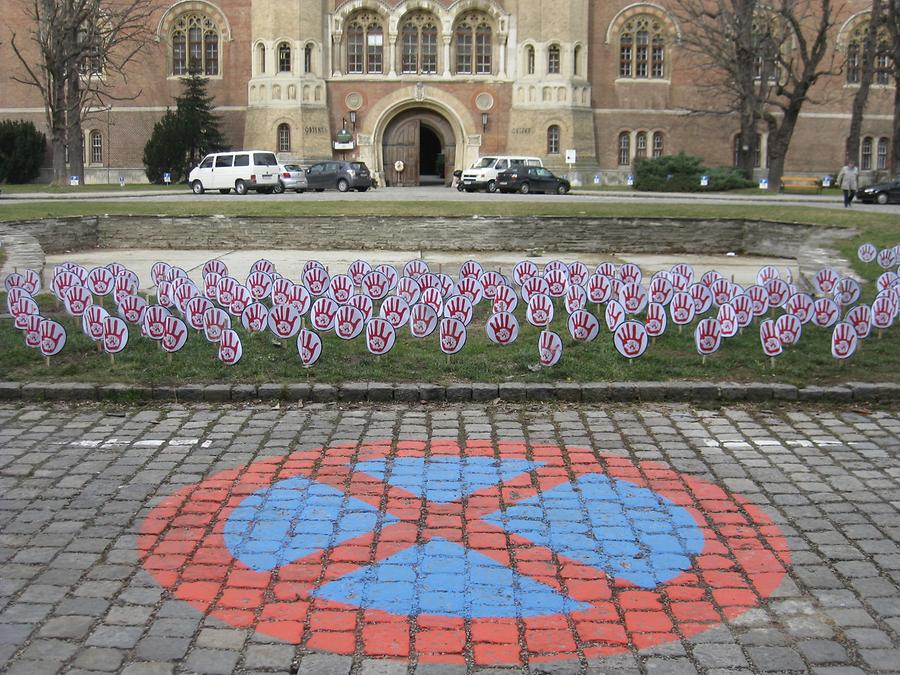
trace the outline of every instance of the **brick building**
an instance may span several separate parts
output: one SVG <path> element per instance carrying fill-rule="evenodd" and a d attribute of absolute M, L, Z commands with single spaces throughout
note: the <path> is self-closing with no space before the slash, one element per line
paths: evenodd
<path fill-rule="evenodd" d="M 453 169 L 468 166 L 479 156 L 498 153 L 540 155 L 549 166 L 564 170 L 566 150 L 575 150 L 578 178 L 588 181 L 600 173 L 604 182 L 621 182 L 637 157 L 686 152 L 701 156 L 710 165 L 732 165 L 737 119 L 685 114 L 702 95 L 702 70 L 692 66 L 679 44 L 683 29 L 664 1 L 600 0 L 182 0 L 166 6 L 154 20 L 155 42 L 123 82 L 110 82 L 126 98 L 90 115 L 85 124 L 85 158 L 89 182 L 142 179 L 141 152 L 154 124 L 180 91 L 179 77 L 195 67 L 206 76 L 231 147 L 275 150 L 281 159 L 303 162 L 343 155 L 361 158 L 388 183 L 398 182 L 394 161 L 404 160 L 403 184 L 448 181 Z M 833 45 L 838 62 L 850 61 L 841 74 L 823 79 L 814 89 L 794 136 L 785 171 L 815 174 L 833 172 L 842 164 L 858 62 L 858 42 L 867 21 L 867 1 L 850 0 L 838 20 Z M 864 172 L 881 172 L 888 166 L 894 85 L 886 58 L 881 56 L 864 123 L 860 164 Z M 8 78 L 19 66 L 5 39 L 0 44 L 6 75 L 0 82 L 0 117 L 46 123 L 37 92 Z M 344 126 L 353 134 L 353 150 L 334 150 L 333 137 Z M 10 11 L 5 18 L 21 37 L 29 31 L 23 12 Z M 758 162 L 760 174 L 765 174 L 765 134 Z"/>

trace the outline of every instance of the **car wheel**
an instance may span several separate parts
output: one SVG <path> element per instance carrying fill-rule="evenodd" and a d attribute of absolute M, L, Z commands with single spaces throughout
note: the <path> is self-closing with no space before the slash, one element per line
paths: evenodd
<path fill-rule="evenodd" d="M 457 185 L 457 190 L 460 192 L 464 191 L 464 187 L 461 183 Z"/>
<path fill-rule="evenodd" d="M 230 188 L 226 188 L 222 189 L 218 189 L 221 194 L 228 194 L 232 191 L 231 190 Z"/>
<path fill-rule="evenodd" d="M 520 186 L 519 190 L 521 194 L 528 194 L 530 191 L 530 187 L 529 183 L 525 182 Z"/>
<path fill-rule="evenodd" d="M 241 195 L 246 195 L 248 190 L 247 185 L 243 180 L 237 180 L 235 183 L 235 190 L 236 194 Z"/>
<path fill-rule="evenodd" d="M 883 205 L 888 203 L 888 195 L 886 192 L 882 192 L 877 195 L 876 200 L 878 204 Z"/>
<path fill-rule="evenodd" d="M 568 193 L 569 189 L 565 184 L 559 184 L 556 191 L 558 195 L 564 195 Z"/>
<path fill-rule="evenodd" d="M 490 180 L 487 184 L 487 188 L 486 188 L 488 193 L 495 193 L 497 190 L 496 182 L 494 180 Z"/>
<path fill-rule="evenodd" d="M 276 194 L 281 194 L 285 192 L 284 184 L 280 181 L 273 187 L 273 192 Z"/>
<path fill-rule="evenodd" d="M 199 180 L 194 180 L 191 187 L 194 194 L 199 195 L 204 193 L 204 188 L 202 184 Z"/>
<path fill-rule="evenodd" d="M 338 179 L 337 186 L 337 190 L 340 192 L 347 192 L 349 189 L 349 182 L 345 179 Z"/>

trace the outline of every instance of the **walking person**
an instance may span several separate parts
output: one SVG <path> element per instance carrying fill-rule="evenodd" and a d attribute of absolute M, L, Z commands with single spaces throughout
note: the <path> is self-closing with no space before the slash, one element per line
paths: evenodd
<path fill-rule="evenodd" d="M 843 191 L 844 208 L 849 208 L 858 187 L 859 170 L 853 161 L 849 161 L 846 165 L 842 167 L 837 177 L 837 183 Z"/>

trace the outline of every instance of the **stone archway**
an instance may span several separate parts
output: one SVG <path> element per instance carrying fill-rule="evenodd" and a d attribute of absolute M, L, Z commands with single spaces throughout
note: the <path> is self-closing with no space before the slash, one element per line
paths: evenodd
<path fill-rule="evenodd" d="M 414 186 L 422 184 L 450 184 L 455 160 L 457 138 L 452 126 L 444 116 L 433 110 L 425 108 L 412 108 L 400 112 L 386 125 L 382 145 L 382 152 L 385 181 L 387 186 Z M 404 169 L 402 173 L 395 170 L 395 162 L 403 161 Z"/>

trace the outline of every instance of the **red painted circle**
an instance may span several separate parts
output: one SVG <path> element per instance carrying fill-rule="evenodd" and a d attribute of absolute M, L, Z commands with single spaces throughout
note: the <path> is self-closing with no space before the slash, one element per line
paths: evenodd
<path fill-rule="evenodd" d="M 409 442 L 338 446 L 292 453 L 223 472 L 176 492 L 154 508 L 142 524 L 138 547 L 142 564 L 161 585 L 202 612 L 239 628 L 248 628 L 310 649 L 375 657 L 414 658 L 422 662 L 464 663 L 467 655 L 478 665 L 538 662 L 607 655 L 681 639 L 737 617 L 770 595 L 782 581 L 791 556 L 784 535 L 760 509 L 715 485 L 675 471 L 662 464 L 575 448 L 472 441 L 462 448 L 452 441 Z M 704 548 L 687 571 L 649 591 L 546 549 L 482 520 L 483 516 L 587 474 L 601 474 L 655 491 L 689 512 L 704 535 Z M 377 561 L 436 536 L 454 542 L 509 566 L 512 549 L 518 571 L 592 607 L 567 614 L 522 618 L 467 619 L 426 615 L 411 617 L 309 597 L 314 588 Z M 271 572 L 254 571 L 232 556 L 222 536 L 229 514 L 250 494 L 275 482 L 300 475 L 338 489 L 398 518 L 401 522 L 383 527 L 373 548 L 373 532 L 307 556 Z M 388 457 L 423 457 L 427 455 L 476 456 L 539 461 L 544 466 L 473 494 L 459 503 L 433 503 L 352 469 L 354 463 Z"/>

